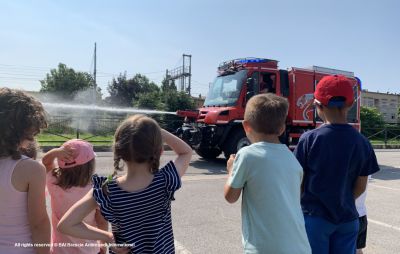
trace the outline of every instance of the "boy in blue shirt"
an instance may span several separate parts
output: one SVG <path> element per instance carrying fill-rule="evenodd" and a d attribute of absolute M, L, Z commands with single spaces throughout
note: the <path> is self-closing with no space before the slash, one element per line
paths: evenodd
<path fill-rule="evenodd" d="M 274 94 L 268 93 L 252 97 L 247 104 L 243 124 L 246 135 L 252 144 L 240 150 L 235 157 L 233 154 L 227 163 L 229 177 L 225 185 L 224 192 L 226 200 L 230 203 L 236 202 L 242 193 L 242 237 L 245 253 L 280 254 L 311 254 L 311 249 L 308 242 L 304 224 L 304 220 L 300 204 L 300 188 L 303 175 L 303 170 L 293 154 L 286 145 L 280 143 L 279 137 L 285 130 L 285 123 L 288 111 L 288 104 L 287 100 Z"/>
<path fill-rule="evenodd" d="M 378 171 L 379 169 L 374 151 L 369 141 L 347 122 L 347 113 L 354 101 L 353 85 L 349 79 L 343 76 L 325 76 L 317 85 L 314 95 L 314 103 L 318 114 L 325 124 L 302 135 L 294 152 L 304 171 L 301 202 L 305 220 L 308 238 L 314 254 L 354 254 L 356 250 L 356 242 L 359 225 L 357 211 L 355 205 L 355 199 L 365 191 L 368 176 Z"/>

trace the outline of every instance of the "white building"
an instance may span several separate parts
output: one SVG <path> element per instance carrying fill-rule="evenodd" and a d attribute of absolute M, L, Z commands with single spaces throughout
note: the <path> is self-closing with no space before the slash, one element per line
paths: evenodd
<path fill-rule="evenodd" d="M 385 122 L 390 123 L 400 123 L 398 116 L 398 111 L 400 104 L 400 94 L 387 93 L 371 92 L 363 89 L 361 96 L 361 105 L 368 107 L 374 107 L 378 109 L 378 111 L 382 113 Z"/>

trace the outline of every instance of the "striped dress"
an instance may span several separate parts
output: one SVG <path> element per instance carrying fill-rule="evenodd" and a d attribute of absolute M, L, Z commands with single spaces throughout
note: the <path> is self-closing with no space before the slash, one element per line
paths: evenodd
<path fill-rule="evenodd" d="M 102 214 L 112 225 L 112 230 L 117 244 L 130 244 L 132 247 L 130 253 L 169 253 L 175 253 L 171 216 L 171 201 L 175 191 L 181 187 L 181 180 L 173 162 L 171 161 L 158 171 L 154 176 L 153 180 L 148 187 L 143 190 L 135 192 L 128 192 L 121 189 L 115 180 L 113 180 L 107 183 L 108 191 L 108 195 L 105 195 L 102 190 L 102 186 L 107 178 L 95 174 L 92 178 L 94 186 L 93 196 L 100 208 Z"/>

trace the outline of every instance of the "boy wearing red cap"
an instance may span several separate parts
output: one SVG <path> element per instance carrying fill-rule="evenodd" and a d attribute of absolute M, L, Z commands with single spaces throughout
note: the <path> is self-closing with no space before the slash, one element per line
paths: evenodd
<path fill-rule="evenodd" d="M 320 127 L 302 135 L 294 152 L 304 171 L 301 202 L 305 220 L 307 233 L 313 253 L 320 254 L 353 254 L 356 250 L 356 242 L 359 225 L 357 211 L 355 205 L 355 199 L 365 191 L 368 176 L 378 171 L 379 169 L 374 151 L 369 141 L 347 122 L 347 113 L 354 101 L 353 86 L 350 80 L 343 76 L 336 75 L 324 77 L 317 85 L 314 95 L 314 102 L 318 115 L 325 123 Z"/>

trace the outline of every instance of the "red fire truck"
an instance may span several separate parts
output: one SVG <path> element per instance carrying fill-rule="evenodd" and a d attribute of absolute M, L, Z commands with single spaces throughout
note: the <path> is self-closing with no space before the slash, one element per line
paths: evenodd
<path fill-rule="evenodd" d="M 243 119 L 246 102 L 253 96 L 261 92 L 272 92 L 287 98 L 290 103 L 285 133 L 280 138 L 282 143 L 287 144 L 290 148 L 294 148 L 301 134 L 322 124 L 321 118 L 319 119 L 313 106 L 313 93 L 318 82 L 323 76 L 336 74 L 345 75 L 353 81 L 356 100 L 348 115 L 348 122 L 360 130 L 360 101 L 361 81 L 351 72 L 315 66 L 308 68 L 301 68 L 293 67 L 287 70 L 278 70 L 278 61 L 264 58 L 243 58 L 224 62 L 218 67 L 218 75 L 211 86 L 203 106 L 199 110 L 191 111 L 177 111 L 178 116 L 185 117 L 185 122 L 182 127 L 177 130 L 177 135 L 179 136 L 194 148 L 198 155 L 206 159 L 212 159 L 217 157 L 223 152 L 226 158 L 235 153 L 241 148 L 250 144 L 241 125 Z"/>

